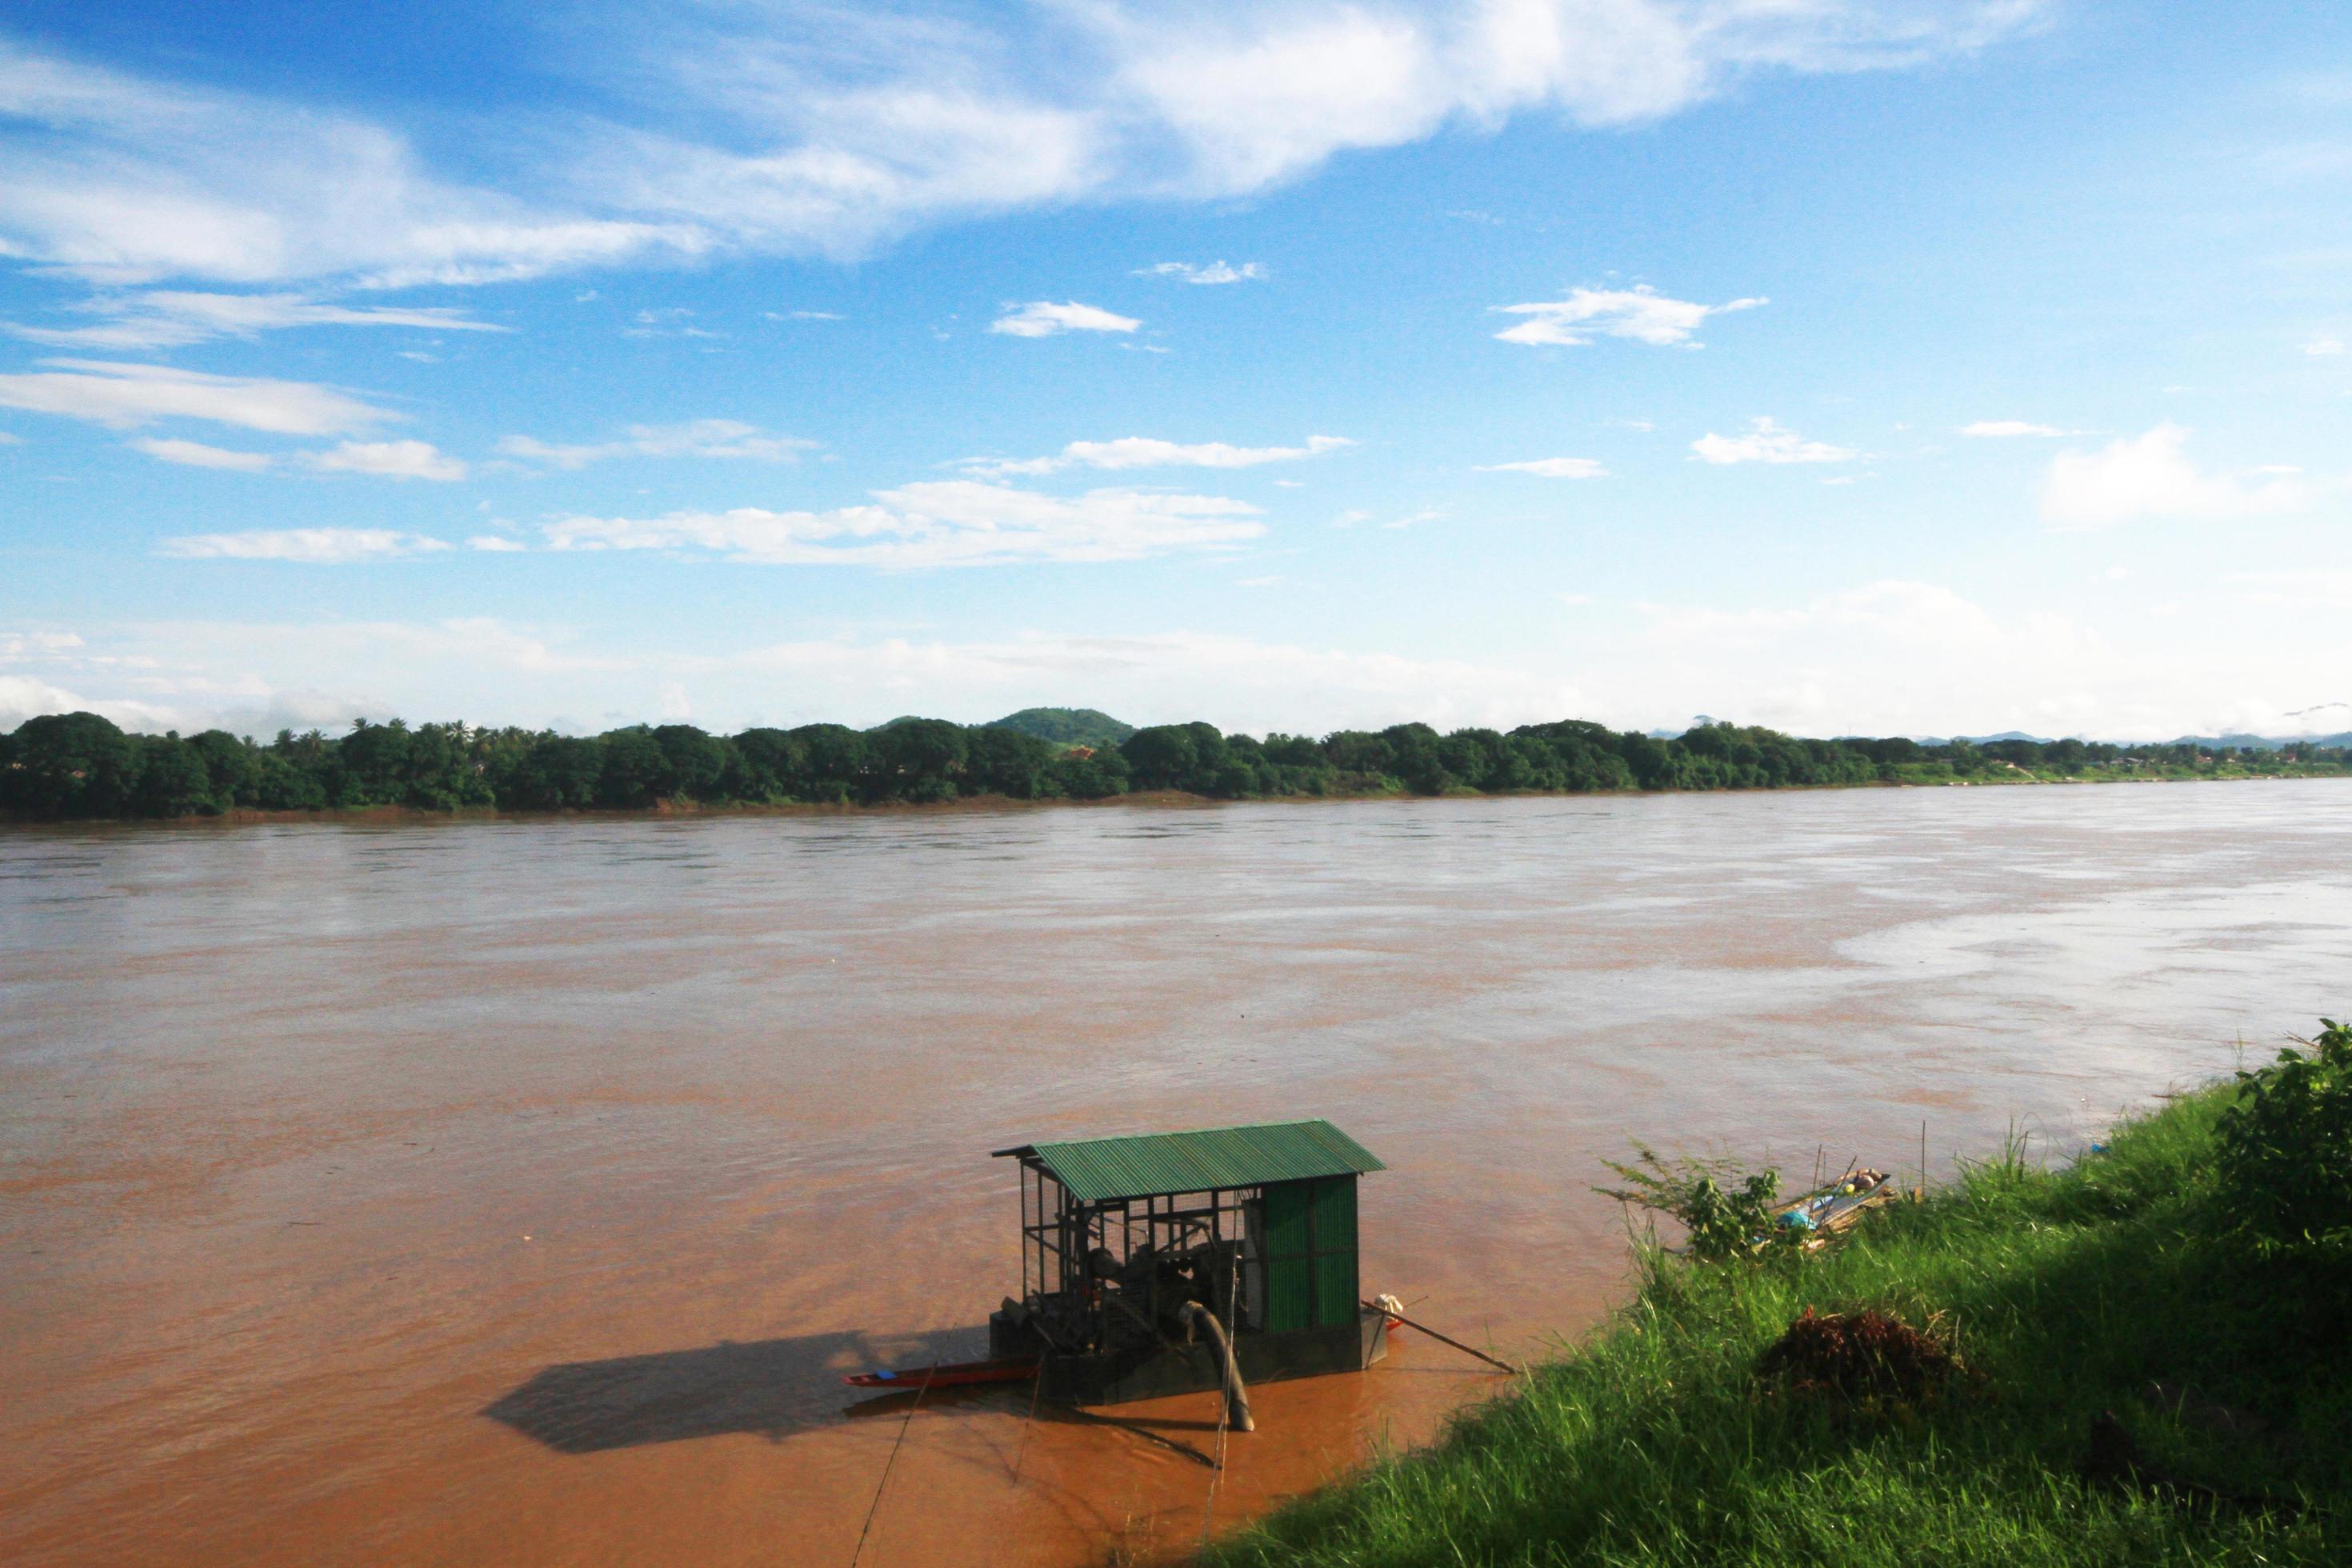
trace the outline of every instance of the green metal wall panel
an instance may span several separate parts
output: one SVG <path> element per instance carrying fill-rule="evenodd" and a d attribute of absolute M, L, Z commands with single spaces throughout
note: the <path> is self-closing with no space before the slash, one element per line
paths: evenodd
<path fill-rule="evenodd" d="M 1318 1327 L 1336 1327 L 1355 1321 L 1359 1310 L 1356 1182 L 1354 1176 L 1342 1176 L 1312 1183 L 1315 1319 Z"/>
<path fill-rule="evenodd" d="M 1275 1184 L 1264 1189 L 1266 1293 L 1265 1329 L 1276 1332 L 1307 1329 L 1314 1324 L 1314 1280 L 1311 1254 L 1311 1184 L 1298 1182 Z"/>

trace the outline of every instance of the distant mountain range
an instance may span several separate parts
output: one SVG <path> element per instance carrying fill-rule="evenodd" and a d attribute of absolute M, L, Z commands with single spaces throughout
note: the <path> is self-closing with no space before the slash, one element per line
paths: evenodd
<path fill-rule="evenodd" d="M 2120 744 L 2192 744 L 2208 750 L 2248 748 L 2274 751 L 2294 743 L 2330 747 L 2352 746 L 2352 731 L 2328 735 L 2270 737 L 2237 732 L 2216 736 L 2183 736 L 2163 742 L 2116 742 Z M 2059 738 L 2014 730 L 1987 734 L 1944 736 L 1915 735 L 1908 738 L 1927 746 L 1961 742 L 1979 745 L 1999 742 L 2025 741 L 2045 745 Z M 1695 716 L 1686 730 L 1655 729 L 1648 731 L 1654 738 L 1676 739 L 1689 729 L 1723 721 L 1704 714 Z"/>
<path fill-rule="evenodd" d="M 1034 706 L 990 722 L 987 727 L 1011 730 L 1059 745 L 1117 746 L 1135 733 L 1137 728 L 1097 710 Z M 2293 743 L 2352 748 L 2352 731 L 2324 736 L 2267 737 L 2247 733 L 2179 737 L 2165 744 L 2192 744 L 2208 750 L 2246 748 L 2275 750 Z M 1921 735 L 1910 737 L 1923 744 L 1944 744 L 1959 742 L 1980 745 L 1994 742 L 2026 741 L 2045 745 L 2058 738 L 2015 730 L 1993 733 L 1944 737 Z M 1648 731 L 1657 739 L 1675 739 L 1691 729 L 1724 721 L 1701 714 L 1682 729 L 1662 728 Z M 907 721 L 902 717 L 874 727 L 878 731 Z"/>
<path fill-rule="evenodd" d="M 2352 746 L 2352 731 L 2325 736 L 2266 737 L 2249 733 L 2235 733 L 2215 736 L 2180 736 L 2169 742 L 2151 743 L 2194 745 L 2206 750 L 2249 748 L 2260 750 L 2277 750 L 2291 744 L 2308 744 L 2327 747 Z M 2056 738 L 2014 731 L 1993 734 L 1953 737 L 1949 739 L 1978 744 L 2003 741 L 2029 741 L 2046 745 Z M 1946 743 L 1942 738 L 1915 737 L 1924 743 Z M 2152 742 L 2125 742 L 2135 745 Z"/>

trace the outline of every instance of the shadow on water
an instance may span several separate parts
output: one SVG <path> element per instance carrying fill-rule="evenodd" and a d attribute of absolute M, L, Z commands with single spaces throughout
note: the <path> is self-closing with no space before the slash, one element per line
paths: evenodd
<path fill-rule="evenodd" d="M 577 1455 L 723 1436 L 755 1435 L 775 1440 L 836 1421 L 905 1414 L 915 1397 L 911 1390 L 851 1397 L 840 1380 L 847 1373 L 887 1366 L 908 1369 L 965 1357 L 982 1331 L 967 1327 L 926 1335 L 877 1337 L 852 1331 L 813 1334 L 548 1366 L 480 1412 L 557 1452 Z M 1214 1433 L 1216 1421 L 1156 1415 L 1146 1424 L 1097 1411 L 1033 1404 L 1029 1384 L 929 1389 L 923 1406 L 935 1410 L 976 1405 L 1022 1412 L 1054 1424 L 1115 1429 L 1202 1466 L 1215 1467 L 1211 1456 L 1174 1433 Z"/>
<path fill-rule="evenodd" d="M 887 1366 L 917 1367 L 965 1356 L 982 1331 L 966 1327 L 928 1334 L 879 1337 L 857 1331 L 835 1331 L 548 1366 L 481 1412 L 557 1452 L 581 1454 L 721 1436 L 751 1434 L 777 1439 L 864 1411 L 873 1399 L 845 1409 L 844 1374 Z"/>

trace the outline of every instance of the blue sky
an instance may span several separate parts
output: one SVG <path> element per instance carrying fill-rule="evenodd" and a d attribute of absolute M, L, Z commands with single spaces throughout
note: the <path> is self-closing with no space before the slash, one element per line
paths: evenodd
<path fill-rule="evenodd" d="M 16 0 L 0 31 L 0 717 L 89 706 L 138 727 L 337 725 L 358 714 L 586 728 L 677 717 L 719 728 L 925 712 L 972 721 L 1038 702 L 1258 730 L 1591 717 L 1645 729 L 1705 712 L 1811 733 L 2333 731 L 2352 722 L 2352 12 L 2305 5 L 1896 0 L 1497 0 L 1482 5 L 182 5 Z"/>

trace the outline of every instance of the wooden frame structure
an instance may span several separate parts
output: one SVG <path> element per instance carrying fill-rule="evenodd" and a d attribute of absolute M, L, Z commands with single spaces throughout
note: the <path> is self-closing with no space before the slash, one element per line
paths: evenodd
<path fill-rule="evenodd" d="M 991 1355 L 1038 1357 L 1047 1394 L 1086 1405 L 1218 1386 L 1218 1366 L 1188 1328 L 1188 1303 L 1207 1308 L 1229 1335 L 1242 1376 L 1253 1382 L 1360 1368 L 1385 1354 L 1385 1318 L 1360 1306 L 1357 1178 L 1382 1167 L 1378 1159 L 1328 1121 L 1306 1121 L 1066 1143 L 1037 1143 L 995 1152 L 1020 1163 L 1022 1286 L 991 1319 Z"/>

